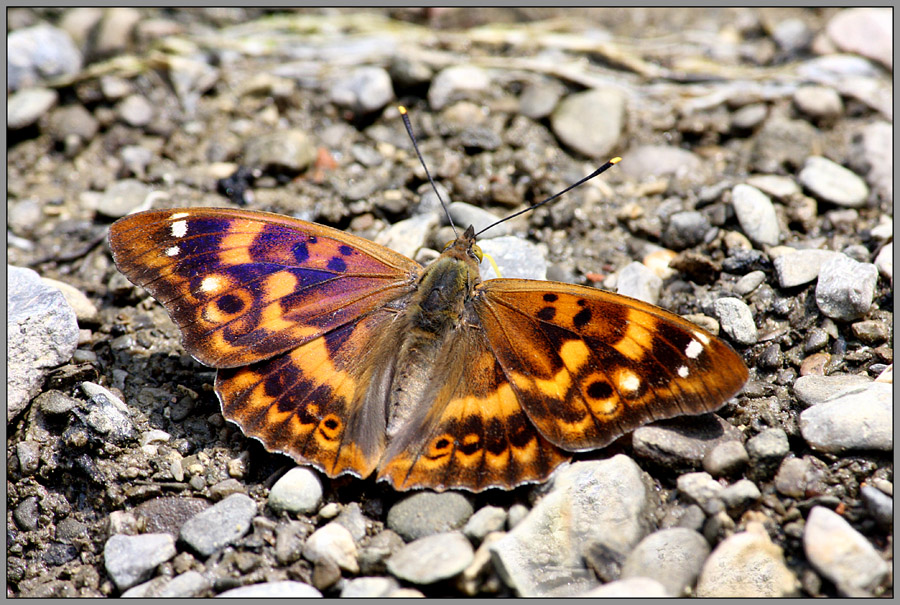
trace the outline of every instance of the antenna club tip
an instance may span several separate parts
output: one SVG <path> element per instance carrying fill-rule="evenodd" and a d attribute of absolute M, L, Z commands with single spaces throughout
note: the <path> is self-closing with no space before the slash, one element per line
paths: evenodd
<path fill-rule="evenodd" d="M 406 107 L 401 105 L 400 104 L 397 108 L 398 112 L 402 115 L 406 115 L 408 112 Z"/>
<path fill-rule="evenodd" d="M 614 165 L 620 162 L 623 159 L 620 157 L 615 157 L 610 160 L 609 159 L 609 163 Z"/>

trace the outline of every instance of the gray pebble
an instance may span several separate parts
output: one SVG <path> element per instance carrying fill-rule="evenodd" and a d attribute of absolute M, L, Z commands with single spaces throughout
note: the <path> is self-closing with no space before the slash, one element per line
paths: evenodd
<path fill-rule="evenodd" d="M 104 557 L 105 569 L 120 591 L 124 590 L 148 579 L 156 567 L 175 556 L 176 552 L 174 538 L 168 534 L 144 534 L 136 536 L 116 535 L 109 538 L 104 547 Z"/>
<path fill-rule="evenodd" d="M 734 289 L 735 293 L 745 296 L 751 293 L 766 280 L 766 274 L 762 271 L 756 270 L 758 271 L 752 271 L 741 277 L 735 284 Z"/>
<path fill-rule="evenodd" d="M 633 577 L 611 582 L 579 595 L 580 598 L 614 598 L 619 599 L 642 598 L 662 598 L 672 596 L 661 583 L 656 580 L 645 577 Z"/>
<path fill-rule="evenodd" d="M 761 524 L 750 523 L 747 531 L 734 534 L 719 543 L 704 563 L 697 584 L 696 595 L 700 597 L 745 598 L 798 596 L 799 582 L 790 569 L 786 566 L 782 549 L 772 543 Z"/>
<path fill-rule="evenodd" d="M 181 528 L 180 538 L 199 554 L 206 557 L 227 545 L 232 543 L 239 539 L 249 531 L 252 519 L 257 514 L 257 505 L 251 498 L 243 494 L 234 494 L 188 520 Z"/>
<path fill-rule="evenodd" d="M 657 145 L 642 145 L 628 152 L 627 159 L 618 166 L 626 176 L 637 179 L 645 179 L 651 177 L 661 177 L 670 176 L 680 179 L 696 173 L 702 168 L 702 163 L 699 157 L 690 151 L 675 146 Z"/>
<path fill-rule="evenodd" d="M 762 103 L 753 103 L 744 106 L 733 113 L 731 120 L 731 125 L 734 130 L 744 131 L 756 129 L 767 118 L 769 111 L 767 105 Z"/>
<path fill-rule="evenodd" d="M 889 565 L 885 562 L 865 537 L 858 532 L 842 517 L 828 508 L 816 505 L 810 512 L 805 525 L 803 536 L 803 545 L 808 561 L 824 576 L 833 582 L 847 596 L 861 596 L 858 590 L 868 594 L 883 581 L 890 571 Z"/>
<path fill-rule="evenodd" d="M 703 459 L 702 463 L 704 469 L 714 477 L 723 477 L 739 473 L 746 466 L 749 461 L 749 456 L 743 444 L 737 440 L 732 441 L 725 441 L 710 449 Z"/>
<path fill-rule="evenodd" d="M 793 102 L 799 111 L 814 119 L 835 119 L 844 113 L 844 106 L 840 96 L 833 88 L 813 85 L 800 86 L 793 94 Z"/>
<path fill-rule="evenodd" d="M 210 496 L 213 501 L 219 501 L 235 493 L 245 493 L 245 487 L 241 482 L 233 478 L 229 478 L 210 486 L 209 490 Z"/>
<path fill-rule="evenodd" d="M 702 213 L 695 211 L 685 211 L 672 214 L 662 235 L 663 246 L 675 250 L 682 250 L 696 245 L 702 242 L 711 227 L 709 219 Z"/>
<path fill-rule="evenodd" d="M 297 581 L 276 581 L 249 585 L 227 590 L 217 595 L 217 597 L 228 598 L 260 599 L 265 598 L 287 598 L 291 599 L 314 598 L 322 598 L 322 593 L 310 585 Z"/>
<path fill-rule="evenodd" d="M 428 235 L 440 222 L 438 215 L 431 213 L 414 215 L 410 218 L 401 220 L 393 224 L 387 229 L 378 234 L 374 241 L 408 257 L 413 258 L 418 250 L 424 246 Z"/>
<path fill-rule="evenodd" d="M 134 28 L 142 20 L 142 15 L 136 8 L 126 7 L 114 7 L 104 13 L 93 40 L 94 45 L 93 52 L 101 57 L 115 53 L 122 53 L 129 49 L 134 35 Z"/>
<path fill-rule="evenodd" d="M 525 86 L 519 98 L 519 113 L 534 120 L 540 120 L 550 115 L 565 92 L 564 88 L 555 80 L 546 79 L 542 78 Z"/>
<path fill-rule="evenodd" d="M 701 507 L 707 515 L 713 515 L 723 510 L 723 505 L 719 496 L 723 489 L 722 485 L 706 472 L 694 472 L 680 475 L 677 480 L 678 492 L 686 497 L 689 502 L 695 503 Z"/>
<path fill-rule="evenodd" d="M 392 79 L 400 88 L 411 88 L 428 82 L 432 79 L 433 71 L 426 63 L 421 61 L 416 58 L 401 54 L 397 54 L 391 57 L 390 74 Z"/>
<path fill-rule="evenodd" d="M 627 265 L 618 272 L 616 284 L 616 290 L 618 294 L 635 298 L 654 305 L 658 304 L 660 292 L 662 287 L 662 279 L 651 270 L 643 264 L 635 261 Z"/>
<path fill-rule="evenodd" d="M 844 207 L 859 208 L 864 206 L 869 194 L 869 190 L 864 180 L 848 169 L 824 157 L 818 156 L 812 156 L 807 159 L 805 164 L 798 176 L 800 183 L 810 191 L 819 199 Z"/>
<path fill-rule="evenodd" d="M 144 596 L 158 598 L 186 598 L 195 597 L 200 595 L 211 587 L 210 581 L 203 575 L 196 571 L 191 570 L 174 577 L 159 588 Z"/>
<path fill-rule="evenodd" d="M 875 259 L 874 263 L 880 274 L 892 281 L 893 243 L 889 242 L 882 247 Z"/>
<path fill-rule="evenodd" d="M 793 386 L 793 391 L 798 401 L 806 407 L 815 405 L 845 394 L 865 391 L 872 380 L 862 375 L 834 375 L 826 376 L 808 375 L 797 378 Z"/>
<path fill-rule="evenodd" d="M 803 411 L 800 416 L 800 430 L 803 437 L 814 449 L 827 452 L 841 452 L 849 450 L 881 450 L 890 451 L 892 447 L 892 384 L 872 382 L 864 390 L 844 393 L 827 401 L 813 406 Z"/>
<path fill-rule="evenodd" d="M 496 263 L 503 278 L 510 278 L 546 280 L 548 265 L 543 249 L 539 246 L 525 239 L 511 235 L 482 240 L 478 243 L 485 255 L 490 255 Z M 488 259 L 484 258 L 480 266 L 481 274 L 483 281 L 497 277 L 493 267 Z"/>
<path fill-rule="evenodd" d="M 90 398 L 92 403 L 87 414 L 84 419 L 90 427 L 114 443 L 120 443 L 137 437 L 137 433 L 129 416 L 128 406 L 118 397 L 106 388 L 91 382 L 82 382 L 81 387 L 83 392 Z"/>
<path fill-rule="evenodd" d="M 76 47 L 68 33 L 60 29 L 44 24 L 9 32 L 7 40 L 7 89 L 12 91 L 35 86 L 45 80 L 77 74 L 82 68 L 82 55 Z"/>
<path fill-rule="evenodd" d="M 210 505 L 205 499 L 172 496 L 154 498 L 143 502 L 133 509 L 133 514 L 136 520 L 140 522 L 144 531 L 151 533 L 168 533 L 177 538 L 184 523 L 196 515 L 208 509 Z"/>
<path fill-rule="evenodd" d="M 461 573 L 473 561 L 474 551 L 468 539 L 460 532 L 450 532 L 431 535 L 416 540 L 406 545 L 388 559 L 387 568 L 390 573 L 400 579 L 416 584 L 430 584 L 453 577 Z"/>
<path fill-rule="evenodd" d="M 389 74 L 384 68 L 373 66 L 363 66 L 354 69 L 349 73 L 339 78 L 333 83 L 329 92 L 329 96 L 334 103 L 362 114 L 368 114 L 379 110 L 386 106 L 394 97 L 394 92 Z"/>
<path fill-rule="evenodd" d="M 792 167 L 797 166 L 802 159 L 808 157 L 819 144 L 820 132 L 806 120 L 792 120 L 774 116 L 769 117 L 753 138 L 750 161 L 750 170 L 766 173 L 776 173 L 781 171 L 784 165 Z"/>
<path fill-rule="evenodd" d="M 281 130 L 252 137 L 245 143 L 243 150 L 244 163 L 248 167 L 253 168 L 266 169 L 270 167 L 283 168 L 297 172 L 304 170 L 314 162 L 317 156 L 316 145 L 307 133 L 298 129 Z"/>
<path fill-rule="evenodd" d="M 724 332 L 735 342 L 742 345 L 751 345 L 757 342 L 758 336 L 752 313 L 748 305 L 741 300 L 734 298 L 727 297 L 718 299 L 714 303 L 716 315 Z"/>
<path fill-rule="evenodd" d="M 40 443 L 32 440 L 25 440 L 16 444 L 16 457 L 19 463 L 19 469 L 22 475 L 31 475 L 38 470 L 40 459 Z"/>
<path fill-rule="evenodd" d="M 721 443 L 741 440 L 741 433 L 729 423 L 714 413 L 686 418 L 677 418 L 656 423 L 636 429 L 632 434 L 632 444 L 636 454 L 665 466 L 678 469 L 693 468 L 699 467 L 710 450 Z"/>
<path fill-rule="evenodd" d="M 470 225 L 474 227 L 476 233 L 487 227 L 498 220 L 498 217 L 491 212 L 464 202 L 453 202 L 449 204 L 448 211 L 454 222 L 457 226 L 457 230 L 464 230 Z M 485 237 L 494 238 L 510 234 L 509 222 L 497 226 L 486 232 Z"/>
<path fill-rule="evenodd" d="M 39 507 L 37 497 L 31 496 L 22 500 L 16 507 L 13 513 L 13 518 L 17 526 L 23 531 L 32 531 L 38 527 L 39 519 Z"/>
<path fill-rule="evenodd" d="M 893 514 L 892 497 L 884 493 L 880 490 L 868 485 L 863 485 L 860 490 L 860 494 L 869 512 L 879 525 L 886 530 L 891 531 L 893 524 Z"/>
<path fill-rule="evenodd" d="M 319 563 L 327 558 L 344 570 L 354 574 L 360 572 L 357 557 L 357 549 L 353 537 L 345 527 L 335 522 L 331 522 L 315 531 L 307 540 L 303 550 L 303 556 L 312 563 Z"/>
<path fill-rule="evenodd" d="M 391 577 L 359 577 L 348 580 L 342 589 L 340 594 L 341 598 L 363 598 L 384 597 L 388 596 L 400 587 L 399 583 Z"/>
<path fill-rule="evenodd" d="M 814 34 L 809 27 L 803 20 L 795 18 L 788 18 L 774 23 L 770 35 L 780 48 L 790 54 L 802 51 L 812 41 Z"/>
<path fill-rule="evenodd" d="M 555 596 L 578 595 L 599 585 L 593 572 L 587 568 L 582 554 L 589 544 L 600 543 L 615 552 L 628 552 L 649 532 L 649 494 L 645 476 L 633 460 L 621 454 L 609 459 L 577 462 L 557 471 L 550 492 L 537 502 L 529 515 L 504 537 L 489 546 L 500 577 L 521 596 Z"/>
<path fill-rule="evenodd" d="M 47 125 L 47 131 L 55 141 L 70 143 L 71 138 L 80 144 L 91 141 L 100 129 L 99 121 L 85 108 L 80 103 L 56 108 L 50 114 Z"/>
<path fill-rule="evenodd" d="M 889 7 L 867 8 L 848 8 L 840 11 L 831 18 L 826 27 L 827 36 L 843 51 L 856 54 L 879 61 L 890 70 L 893 64 L 893 32 L 892 27 L 893 13 Z"/>
<path fill-rule="evenodd" d="M 466 523 L 462 530 L 465 535 L 476 543 L 480 543 L 488 533 L 503 530 L 507 517 L 506 511 L 502 508 L 488 505 L 483 507 L 473 514 Z"/>
<path fill-rule="evenodd" d="M 805 496 L 808 474 L 813 469 L 808 459 L 804 458 L 788 458 L 783 460 L 774 479 L 775 490 L 786 496 L 794 498 L 801 498 Z"/>
<path fill-rule="evenodd" d="M 382 574 L 386 572 L 386 561 L 397 551 L 404 546 L 404 541 L 399 535 L 390 529 L 386 529 L 375 536 L 359 549 L 358 558 L 361 574 L 366 575 Z"/>
<path fill-rule="evenodd" d="M 893 124 L 883 121 L 877 121 L 863 126 L 860 138 L 861 149 L 859 153 L 869 167 L 866 178 L 873 190 L 877 194 L 884 200 L 893 201 Z"/>
<path fill-rule="evenodd" d="M 428 92 L 428 98 L 429 104 L 433 110 L 439 110 L 454 101 L 465 99 L 477 100 L 485 92 L 490 88 L 490 79 L 487 73 L 479 67 L 468 65 L 455 65 L 441 70 L 432 80 Z"/>
<path fill-rule="evenodd" d="M 367 532 L 367 519 L 363 514 L 360 505 L 354 501 L 345 506 L 335 520 L 335 522 L 344 527 L 349 531 L 355 542 L 357 543 L 365 537 Z"/>
<path fill-rule="evenodd" d="M 269 507 L 275 512 L 286 511 L 293 514 L 310 514 L 315 512 L 321 504 L 323 492 L 321 481 L 316 473 L 307 467 L 296 467 L 291 469 L 272 486 L 267 501 Z"/>
<path fill-rule="evenodd" d="M 151 104 L 144 96 L 137 94 L 133 94 L 128 96 L 118 103 L 116 107 L 116 112 L 119 118 L 128 125 L 135 127 L 142 127 L 148 125 L 152 120 L 154 116 L 154 108 Z"/>
<path fill-rule="evenodd" d="M 8 99 L 7 116 L 7 126 L 9 130 L 17 130 L 34 124 L 37 120 L 51 109 L 58 102 L 58 95 L 56 90 L 40 88 L 27 88 L 11 94 Z"/>
<path fill-rule="evenodd" d="M 79 289 L 67 283 L 47 278 L 41 278 L 47 284 L 57 288 L 61 291 L 69 304 L 73 309 L 80 324 L 86 323 L 92 323 L 98 321 L 98 310 L 91 300 Z"/>
<path fill-rule="evenodd" d="M 719 493 L 718 497 L 724 504 L 729 514 L 736 517 L 756 503 L 761 497 L 761 493 L 757 486 L 751 481 L 746 479 L 742 479 L 726 487 Z"/>
<path fill-rule="evenodd" d="M 785 200 L 801 192 L 800 188 L 792 178 L 785 176 L 770 174 L 763 174 L 751 176 L 746 179 L 746 184 L 756 188 L 768 195 L 777 198 L 781 200 Z"/>
<path fill-rule="evenodd" d="M 818 277 L 821 267 L 825 262 L 834 258 L 841 253 L 829 250 L 807 249 L 778 256 L 774 259 L 773 263 L 781 288 L 791 288 L 811 282 Z"/>
<path fill-rule="evenodd" d="M 624 126 L 625 116 L 625 96 L 617 89 L 593 89 L 568 95 L 557 105 L 550 118 L 552 129 L 561 142 L 585 156 L 597 159 L 606 158 L 618 143 Z"/>
<path fill-rule="evenodd" d="M 8 265 L 7 270 L 7 416 L 8 422 L 17 416 L 39 392 L 47 371 L 70 360 L 78 345 L 79 331 L 76 314 L 59 289 L 45 285 L 35 271 Z"/>
<path fill-rule="evenodd" d="M 869 310 L 873 302 L 878 275 L 878 271 L 874 264 L 858 262 L 844 255 L 840 254 L 822 264 L 816 288 L 816 302 L 820 311 L 827 316 L 837 320 L 850 321 L 863 317 Z"/>
<path fill-rule="evenodd" d="M 56 531 L 56 537 L 59 541 L 67 544 L 71 544 L 83 537 L 89 532 L 88 526 L 80 521 L 72 517 L 67 517 L 57 524 Z"/>
<path fill-rule="evenodd" d="M 509 508 L 507 522 L 507 529 L 512 529 L 522 521 L 530 512 L 529 508 L 522 504 L 514 504 Z"/>
<path fill-rule="evenodd" d="M 773 246 L 779 243 L 780 237 L 780 230 L 774 206 L 768 196 L 758 189 L 749 185 L 739 184 L 732 189 L 732 203 L 738 220 L 744 233 L 755 243 Z"/>
<path fill-rule="evenodd" d="M 275 548 L 275 556 L 277 561 L 282 565 L 289 565 L 295 562 L 301 558 L 306 537 L 313 531 L 313 527 L 309 524 L 298 521 L 290 521 L 285 524 L 280 524 L 276 531 Z"/>
<path fill-rule="evenodd" d="M 79 404 L 78 400 L 68 396 L 59 391 L 53 390 L 43 392 L 35 399 L 35 403 L 39 403 L 41 411 L 45 414 L 60 416 L 68 414 L 74 408 Z"/>
<path fill-rule="evenodd" d="M 784 430 L 779 428 L 771 428 L 763 431 L 748 440 L 746 446 L 747 451 L 753 464 L 763 463 L 766 464 L 777 463 L 790 452 L 790 448 L 787 436 Z"/>
<path fill-rule="evenodd" d="M 403 499 L 392 506 L 387 514 L 387 526 L 408 541 L 461 528 L 473 514 L 472 505 L 465 496 L 457 492 L 448 491 L 443 493 L 425 492 L 416 493 Z"/>
<path fill-rule="evenodd" d="M 710 551 L 709 545 L 703 536 L 695 531 L 683 528 L 672 528 L 657 531 L 645 537 L 627 556 L 621 574 L 622 579 L 641 576 L 648 577 L 660 582 L 665 588 L 666 595 L 675 597 L 683 595 L 687 589 L 693 586 L 705 560 Z"/>
<path fill-rule="evenodd" d="M 96 210 L 103 215 L 113 218 L 120 218 L 137 210 L 144 209 L 153 190 L 142 182 L 134 179 L 122 179 L 111 184 L 96 201 Z"/>

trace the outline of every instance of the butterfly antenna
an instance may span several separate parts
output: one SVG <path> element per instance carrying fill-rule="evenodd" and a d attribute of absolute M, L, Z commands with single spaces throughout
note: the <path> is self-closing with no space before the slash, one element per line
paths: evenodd
<path fill-rule="evenodd" d="M 403 106 L 398 106 L 398 110 L 400 114 L 408 134 L 411 140 L 418 158 L 426 174 L 428 179 L 440 202 L 447 216 L 456 236 L 458 236 L 458 232 L 449 211 L 446 203 L 441 196 L 423 158 L 418 146 L 408 115 L 407 109 Z"/>
<path fill-rule="evenodd" d="M 497 221 L 480 230 L 476 235 L 477 236 L 493 227 L 520 215 L 533 210 L 558 198 L 569 191 L 594 178 L 621 161 L 621 157 L 614 157 L 590 174 L 559 192 L 540 202 Z"/>

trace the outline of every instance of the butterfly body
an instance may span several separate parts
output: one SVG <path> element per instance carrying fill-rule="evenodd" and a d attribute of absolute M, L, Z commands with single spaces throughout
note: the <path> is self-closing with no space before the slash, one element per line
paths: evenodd
<path fill-rule="evenodd" d="M 542 481 L 573 452 L 601 447 L 626 432 L 655 419 L 715 410 L 740 389 L 748 374 L 739 356 L 724 342 L 671 313 L 636 300 L 573 284 L 509 279 L 481 280 L 478 267 L 481 255 L 470 227 L 427 268 L 369 241 L 327 227 L 266 213 L 199 208 L 152 211 L 128 216 L 111 226 L 110 243 L 116 264 L 131 281 L 148 289 L 166 308 L 183 333 L 184 348 L 203 363 L 219 368 L 215 386 L 225 416 L 271 450 L 285 453 L 332 476 L 349 473 L 363 478 L 375 473 L 398 489 L 418 488 L 479 490 Z"/>

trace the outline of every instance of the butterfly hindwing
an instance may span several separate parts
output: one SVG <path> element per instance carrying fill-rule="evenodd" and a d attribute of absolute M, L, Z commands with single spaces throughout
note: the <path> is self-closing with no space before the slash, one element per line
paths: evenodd
<path fill-rule="evenodd" d="M 484 333 L 477 325 L 470 324 L 451 336 L 435 358 L 429 384 L 414 414 L 392 440 L 385 453 L 378 475 L 399 490 L 426 486 L 439 491 L 450 488 L 462 488 L 478 492 L 489 487 L 511 488 L 522 483 L 542 481 L 561 463 L 569 459 L 569 455 L 545 439 L 530 422 L 486 341 Z"/>
<path fill-rule="evenodd" d="M 416 262 L 367 240 L 327 227 L 272 214 L 236 210 L 193 208 L 136 213 L 115 223 L 110 230 L 110 246 L 119 269 L 134 283 L 144 287 L 166 308 L 182 332 L 184 348 L 202 362 L 215 367 L 235 367 L 252 363 L 290 350 L 337 327 L 353 321 L 410 291 L 421 268 Z"/>
<path fill-rule="evenodd" d="M 391 373 L 391 358 L 384 359 L 375 343 L 384 341 L 394 312 L 380 310 L 309 341 L 292 350 L 248 366 L 219 370 L 216 380 L 216 390 L 221 400 L 224 415 L 239 425 L 245 434 L 259 439 L 269 451 L 284 452 L 299 462 L 314 465 L 330 476 L 350 472 L 361 477 L 368 476 L 379 461 L 384 446 L 387 393 L 385 378 Z"/>
<path fill-rule="evenodd" d="M 650 421 L 685 414 L 699 414 L 717 409 L 740 389 L 748 375 L 741 358 L 724 342 L 691 323 L 657 307 L 630 298 L 570 284 L 504 279 L 487 280 L 476 289 L 476 310 L 491 347 L 526 413 L 541 433 L 553 443 L 569 451 L 599 448 L 625 433 Z"/>

